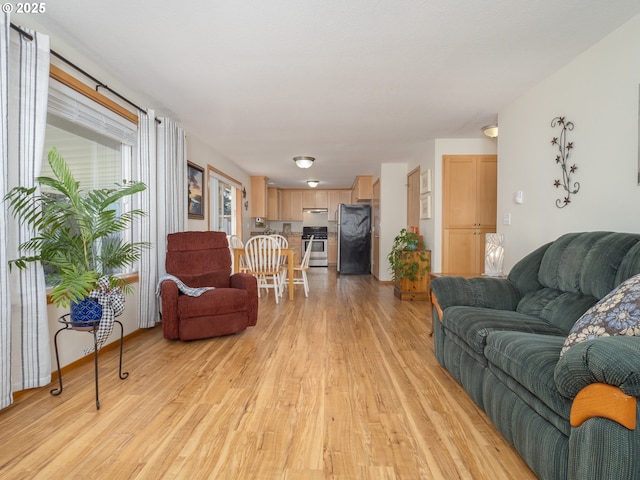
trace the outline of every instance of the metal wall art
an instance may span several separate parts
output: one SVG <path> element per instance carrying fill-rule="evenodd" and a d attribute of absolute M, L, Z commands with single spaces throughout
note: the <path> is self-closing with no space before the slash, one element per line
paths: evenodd
<path fill-rule="evenodd" d="M 565 194 L 564 199 L 556 199 L 556 207 L 563 208 L 569 204 L 571 195 L 576 194 L 580 188 L 579 182 L 572 182 L 571 178 L 578 168 L 575 164 L 568 166 L 570 153 L 573 148 L 573 142 L 567 142 L 567 131 L 572 131 L 575 125 L 563 117 L 558 116 L 552 120 L 551 125 L 553 128 L 557 127 L 561 128 L 560 136 L 552 139 L 551 144 L 558 147 L 559 152 L 554 161 L 561 166 L 562 174 L 562 180 L 556 179 L 553 184 L 557 188 L 563 187 Z"/>

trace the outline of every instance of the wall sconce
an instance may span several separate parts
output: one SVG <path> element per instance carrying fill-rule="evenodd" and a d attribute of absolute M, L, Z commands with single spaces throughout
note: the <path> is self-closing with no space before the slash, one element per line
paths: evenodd
<path fill-rule="evenodd" d="M 248 210 L 249 203 L 250 202 L 246 201 L 244 203 L 245 210 Z"/>
<path fill-rule="evenodd" d="M 485 239 L 485 270 L 484 275 L 489 276 L 503 276 L 504 247 L 503 242 L 503 235 L 495 233 L 487 233 Z"/>
<path fill-rule="evenodd" d="M 497 138 L 498 136 L 498 125 L 496 124 L 492 124 L 494 125 L 489 125 L 482 127 L 483 134 L 490 138 Z"/>
<path fill-rule="evenodd" d="M 315 158 L 310 156 L 297 156 L 293 158 L 293 159 L 297 166 L 304 169 L 308 168 L 312 166 L 314 161 L 315 161 Z"/>
<path fill-rule="evenodd" d="M 320 181 L 314 180 L 308 180 L 307 182 L 308 186 L 312 188 L 316 188 L 318 186 L 319 182 Z"/>
<path fill-rule="evenodd" d="M 242 198 L 245 199 L 246 197 L 247 191 L 246 193 L 246 189 L 244 186 L 242 189 Z"/>

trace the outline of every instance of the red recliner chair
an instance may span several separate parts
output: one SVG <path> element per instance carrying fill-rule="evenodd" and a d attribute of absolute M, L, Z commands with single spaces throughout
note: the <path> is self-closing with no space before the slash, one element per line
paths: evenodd
<path fill-rule="evenodd" d="M 161 286 L 162 322 L 164 339 L 191 340 L 226 335 L 243 331 L 249 326 L 256 326 L 258 309 L 257 281 L 252 275 L 244 273 L 231 274 L 231 257 L 225 232 L 184 232 L 169 234 L 167 238 L 166 272 L 177 277 L 189 287 L 216 287 L 196 297 L 180 293 L 178 286 L 174 281 L 165 280 Z"/>

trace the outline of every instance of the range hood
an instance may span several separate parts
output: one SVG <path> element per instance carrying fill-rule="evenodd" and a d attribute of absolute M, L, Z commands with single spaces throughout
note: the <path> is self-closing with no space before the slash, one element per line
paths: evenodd
<path fill-rule="evenodd" d="M 324 208 L 304 208 L 303 210 L 303 214 L 306 213 L 321 213 L 328 214 L 328 209 Z"/>
<path fill-rule="evenodd" d="M 303 227 L 313 227 L 328 226 L 328 209 L 324 208 L 307 208 L 303 210 Z"/>

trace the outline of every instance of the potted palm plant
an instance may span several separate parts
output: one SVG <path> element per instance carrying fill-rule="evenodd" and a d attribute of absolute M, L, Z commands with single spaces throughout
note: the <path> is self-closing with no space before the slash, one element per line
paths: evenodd
<path fill-rule="evenodd" d="M 402 300 L 429 300 L 429 285 L 427 273 L 430 269 L 430 252 L 425 249 L 424 241 L 419 234 L 403 228 L 395 238 L 390 252 L 387 257 L 391 274 L 395 285 L 394 294 Z"/>
<path fill-rule="evenodd" d="M 134 219 L 144 215 L 143 211 L 136 209 L 123 213 L 117 213 L 116 203 L 123 198 L 145 190 L 146 186 L 139 182 L 124 182 L 111 188 L 102 188 L 84 192 L 73 176 L 66 162 L 54 147 L 48 154 L 48 161 L 54 176 L 36 178 L 42 192 L 35 187 L 15 187 L 4 197 L 18 221 L 33 228 L 35 236 L 18 246 L 21 254 L 19 258 L 9 261 L 9 265 L 22 269 L 32 262 L 42 262 L 52 289 L 50 295 L 52 302 L 59 307 L 71 307 L 71 321 L 80 323 L 83 319 L 75 318 L 75 307 L 82 305 L 82 310 L 93 310 L 95 316 L 91 320 L 99 319 L 102 312 L 92 295 L 97 289 L 128 291 L 126 279 L 116 274 L 121 269 L 134 264 L 149 244 L 142 242 L 130 242 L 123 239 L 121 233 L 129 228 Z"/>

